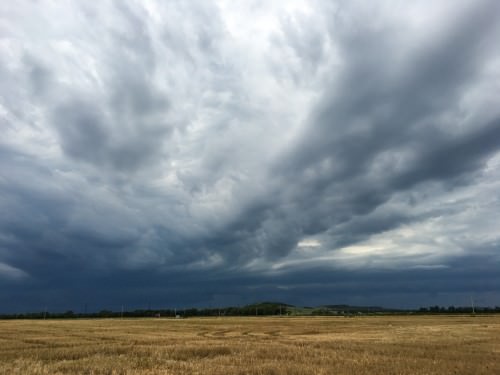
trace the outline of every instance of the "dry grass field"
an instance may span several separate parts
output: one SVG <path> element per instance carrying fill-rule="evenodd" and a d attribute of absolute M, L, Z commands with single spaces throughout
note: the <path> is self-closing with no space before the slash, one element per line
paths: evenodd
<path fill-rule="evenodd" d="M 500 374 L 500 316 L 407 316 L 382 317 L 232 318 L 207 318 L 179 320 L 164 319 L 0 321 L 0 374 L 204 374 L 208 374 L 469 374 Z"/>

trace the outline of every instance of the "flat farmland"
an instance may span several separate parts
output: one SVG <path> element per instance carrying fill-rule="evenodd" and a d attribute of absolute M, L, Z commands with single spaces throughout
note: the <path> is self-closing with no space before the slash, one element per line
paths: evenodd
<path fill-rule="evenodd" d="M 353 318 L 336 317 L 230 318 L 192 318 L 183 320 L 165 319 L 42 320 L 22 320 L 0 321 L 0 374 L 7 374 L 279 374 L 500 374 L 500 316 L 361 316 Z"/>

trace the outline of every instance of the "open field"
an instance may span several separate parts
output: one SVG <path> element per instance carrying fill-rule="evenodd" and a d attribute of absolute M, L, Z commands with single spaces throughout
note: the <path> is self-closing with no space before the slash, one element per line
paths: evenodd
<path fill-rule="evenodd" d="M 54 320 L 0 321 L 0 374 L 7 374 L 269 374 L 494 374 L 500 374 L 500 316 L 387 316 L 346 318 L 341 317 L 273 318 L 206 318 L 179 320 L 164 319 L 104 320 Z"/>

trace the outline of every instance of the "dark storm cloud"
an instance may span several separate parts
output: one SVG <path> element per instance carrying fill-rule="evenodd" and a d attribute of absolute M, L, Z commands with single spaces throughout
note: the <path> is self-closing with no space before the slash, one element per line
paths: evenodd
<path fill-rule="evenodd" d="M 400 189 L 410 189 L 421 183 L 433 180 L 444 183 L 450 180 L 467 184 L 473 182 L 473 177 L 466 175 L 480 171 L 487 158 L 500 147 L 500 119 L 477 119 L 475 124 L 466 124 L 466 120 L 457 118 L 455 124 L 443 124 L 443 114 L 460 110 L 460 97 L 465 94 L 464 88 L 468 87 L 482 71 L 484 60 L 497 52 L 493 47 L 491 33 L 498 34 L 497 16 L 490 11 L 499 5 L 492 3 L 466 11 L 453 24 L 443 27 L 442 34 L 433 39 L 427 40 L 398 64 L 391 64 L 390 58 L 403 48 L 391 29 L 373 33 L 369 23 L 352 35 L 341 35 L 340 49 L 346 61 L 332 87 L 326 89 L 322 102 L 316 111 L 311 114 L 310 124 L 298 138 L 298 143 L 283 159 L 284 172 L 293 184 L 280 186 L 286 189 L 297 190 L 295 198 L 303 207 L 290 217 L 307 214 L 311 217 L 306 223 L 317 221 L 317 233 L 358 215 L 366 215 L 391 198 Z M 460 134 L 455 133 L 460 123 L 471 126 Z M 402 224 L 402 220 L 394 220 L 394 225 Z M 315 228 L 307 228 L 312 235 Z"/>
<path fill-rule="evenodd" d="M 172 308 L 240 305 L 262 300 L 285 300 L 304 305 L 318 305 L 326 303 L 339 303 L 393 306 L 413 308 L 438 304 L 443 305 L 468 306 L 472 295 L 481 304 L 498 302 L 498 263 L 484 264 L 483 258 L 469 257 L 455 267 L 435 269 L 391 270 L 345 270 L 320 267 L 302 271 L 289 272 L 270 276 L 251 273 L 212 273 L 208 275 L 204 272 L 171 272 L 165 273 L 140 270 L 126 273 L 113 271 L 93 273 L 70 268 L 75 273 L 71 278 L 68 272 L 57 278 L 48 276 L 43 282 L 28 281 L 22 290 L 12 291 L 13 283 L 3 284 L 1 304 L 9 307 L 4 311 L 22 311 L 36 308 L 41 310 L 48 306 L 51 311 L 63 311 L 69 309 L 82 312 L 86 303 L 89 310 L 111 309 L 118 312 L 123 304 L 129 309 L 143 309 L 150 305 L 154 308 Z"/>
<path fill-rule="evenodd" d="M 149 162 L 159 153 L 163 142 L 167 139 L 171 129 L 142 123 L 140 117 L 137 113 L 143 111 L 150 113 L 149 108 L 155 105 L 153 100 L 148 100 L 148 92 L 142 92 L 140 87 L 132 85 L 124 90 L 115 112 L 107 114 L 93 104 L 82 101 L 77 101 L 62 105 L 54 111 L 53 122 L 58 132 L 62 149 L 69 157 L 98 165 L 109 166 L 118 170 L 126 170 L 133 171 Z M 133 116 L 135 123 L 129 125 L 127 115 L 123 115 L 124 111 L 123 107 L 131 109 L 135 112 Z M 118 134 L 109 123 L 118 121 L 122 128 Z"/>
<path fill-rule="evenodd" d="M 453 139 L 444 140 L 439 143 L 429 142 L 428 147 L 409 167 L 406 171 L 403 171 L 393 179 L 393 185 L 397 188 L 408 188 L 419 182 L 424 182 L 430 180 L 444 180 L 451 179 L 455 180 L 466 174 L 479 170 L 491 153 L 498 150 L 500 143 L 500 119 L 497 119 L 492 122 L 485 124 L 480 124 L 479 129 L 473 131 L 469 134 Z"/>
<path fill-rule="evenodd" d="M 379 298 L 389 304 L 412 305 L 412 294 L 422 301 L 434 301 L 430 294 L 464 295 L 472 291 L 495 294 L 498 237 L 494 224 L 500 201 L 496 188 L 499 180 L 500 114 L 491 95 L 498 92 L 498 3 L 494 2 L 440 4 L 432 13 L 429 5 L 401 6 L 396 13 L 385 2 L 366 8 L 356 3 L 296 2 L 284 6 L 271 3 L 258 9 L 247 4 L 175 3 L 25 4 L 3 6 L 1 16 L 5 20 L 0 63 L 0 123 L 5 135 L 0 144 L 0 209 L 6 213 L 0 220 L 0 277 L 4 302 L 18 294 L 22 301 L 13 310 L 48 304 L 65 308 L 93 298 L 96 304 L 171 300 L 174 304 L 244 303 L 266 297 L 309 303 L 331 302 L 329 295 L 354 304 Z M 467 283 L 458 280 L 460 273 L 467 274 Z M 472 281 L 481 272 L 481 283 Z"/>

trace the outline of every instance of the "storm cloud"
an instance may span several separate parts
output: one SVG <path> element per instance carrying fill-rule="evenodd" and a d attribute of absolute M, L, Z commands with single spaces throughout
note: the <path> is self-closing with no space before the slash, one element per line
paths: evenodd
<path fill-rule="evenodd" d="M 497 1 L 397 2 L 296 1 L 178 2 L 19 2 L 0 5 L 0 247 L 0 301 L 3 311 L 35 310 L 47 305 L 54 309 L 79 309 L 85 300 L 97 309 L 153 303 L 159 307 L 239 304 L 268 299 L 300 304 L 347 303 L 410 307 L 426 304 L 466 304 L 472 294 L 484 305 L 500 304 L 498 269 L 500 262 L 498 220 L 500 212 L 500 47 L 500 6 Z"/>

